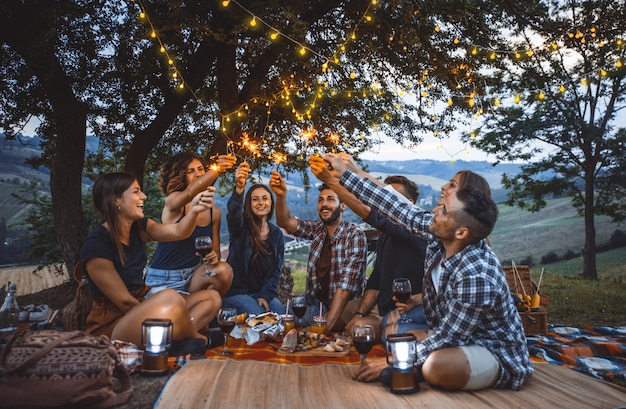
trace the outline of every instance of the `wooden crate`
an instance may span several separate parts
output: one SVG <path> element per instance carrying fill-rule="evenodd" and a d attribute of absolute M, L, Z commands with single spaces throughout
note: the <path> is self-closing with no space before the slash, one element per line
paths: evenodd
<path fill-rule="evenodd" d="M 540 304 L 539 311 L 519 311 L 520 316 L 524 329 L 525 335 L 544 334 L 547 332 L 547 307 L 549 303 L 549 296 L 540 292 Z M 520 265 L 516 266 L 503 266 L 509 288 L 515 293 L 532 295 L 536 290 L 536 283 L 531 279 L 530 268 L 526 265 Z"/>

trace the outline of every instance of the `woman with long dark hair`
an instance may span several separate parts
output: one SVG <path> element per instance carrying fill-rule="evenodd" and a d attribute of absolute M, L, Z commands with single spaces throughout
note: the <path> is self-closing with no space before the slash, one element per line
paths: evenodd
<path fill-rule="evenodd" d="M 184 293 L 193 293 L 207 289 L 213 289 L 224 295 L 230 286 L 232 279 L 232 269 L 226 262 L 221 261 L 220 236 L 221 211 L 216 205 L 198 215 L 192 234 L 183 240 L 167 242 L 159 242 L 150 265 L 146 273 L 146 283 L 152 287 L 149 296 L 165 288 L 171 288 Z M 160 188 L 166 197 L 161 219 L 163 223 L 178 223 L 186 217 L 193 197 L 213 189 L 212 185 L 221 173 L 231 168 L 237 160 L 233 155 L 220 155 L 213 167 L 207 169 L 205 163 L 197 154 L 190 152 L 181 152 L 162 164 L 160 174 Z M 195 239 L 202 236 L 211 237 L 212 243 L 211 251 L 202 259 L 196 254 Z"/>
<path fill-rule="evenodd" d="M 250 170 L 247 163 L 243 162 L 236 170 L 236 184 L 228 203 L 227 223 L 230 236 L 229 254 L 227 260 L 233 269 L 233 281 L 230 289 L 222 300 L 223 307 L 235 307 L 239 313 L 257 314 L 269 311 L 284 313 L 285 307 L 276 297 L 284 256 L 284 241 L 282 231 L 275 225 L 269 221 L 274 215 L 274 199 L 271 191 L 266 185 L 256 184 L 248 189 L 244 201 L 243 194 Z"/>
<path fill-rule="evenodd" d="M 207 338 L 197 331 L 207 326 L 220 309 L 219 294 L 212 290 L 185 298 L 173 289 L 164 290 L 147 299 L 145 297 L 150 289 L 143 280 L 143 273 L 147 259 L 145 245 L 147 241 L 169 241 L 183 239 L 191 234 L 199 214 L 213 206 L 213 192 L 199 194 L 192 199 L 187 217 L 175 224 L 162 224 L 145 217 L 143 207 L 147 197 L 142 191 L 137 179 L 131 174 L 119 172 L 101 175 L 93 186 L 93 205 L 104 221 L 89 233 L 82 246 L 80 260 L 87 277 L 89 287 L 94 300 L 92 309 L 87 319 L 86 332 L 96 335 L 105 335 L 110 338 L 130 342 L 141 346 L 141 323 L 148 318 L 167 318 L 173 322 L 173 340 L 177 341 L 189 338 L 200 338 L 207 342 Z"/>

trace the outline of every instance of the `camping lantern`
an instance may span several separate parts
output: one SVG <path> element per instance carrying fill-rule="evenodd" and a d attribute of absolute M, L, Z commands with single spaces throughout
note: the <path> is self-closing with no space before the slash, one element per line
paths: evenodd
<path fill-rule="evenodd" d="M 407 333 L 401 334 L 393 334 L 387 337 L 386 345 L 387 349 L 387 361 L 391 368 L 391 392 L 398 394 L 407 394 L 419 391 L 419 384 L 417 374 L 417 368 L 415 364 L 417 342 L 415 336 Z"/>
<path fill-rule="evenodd" d="M 164 375 L 169 372 L 168 363 L 168 349 L 171 343 L 173 327 L 171 320 L 167 319 L 146 319 L 142 324 L 142 342 L 144 349 L 142 360 L 141 371 L 142 375 L 155 376 Z"/>

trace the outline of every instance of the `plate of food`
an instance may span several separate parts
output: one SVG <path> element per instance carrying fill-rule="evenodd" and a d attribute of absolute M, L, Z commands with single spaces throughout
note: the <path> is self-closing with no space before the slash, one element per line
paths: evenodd
<path fill-rule="evenodd" d="M 281 340 L 280 336 L 283 330 L 280 317 L 277 313 L 267 312 L 256 315 L 249 315 L 245 313 L 239 315 L 236 320 L 236 328 L 229 334 L 235 338 L 244 338 L 249 345 L 268 338 L 273 341 L 277 342 Z"/>
<path fill-rule="evenodd" d="M 277 350 L 277 355 L 292 355 L 315 356 L 347 356 L 350 352 L 351 341 L 350 337 L 346 337 L 339 334 L 332 335 L 320 334 L 307 331 L 299 333 L 294 329 L 285 334 L 281 345 Z"/>

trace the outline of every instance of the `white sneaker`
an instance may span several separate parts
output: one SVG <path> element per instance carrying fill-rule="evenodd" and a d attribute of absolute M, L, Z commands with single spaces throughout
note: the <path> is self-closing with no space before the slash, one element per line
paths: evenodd
<path fill-rule="evenodd" d="M 33 311 L 30 312 L 29 317 L 29 321 L 46 321 L 49 319 L 52 312 L 51 308 L 46 304 L 42 304 L 44 305 L 39 305 L 35 307 Z"/>

